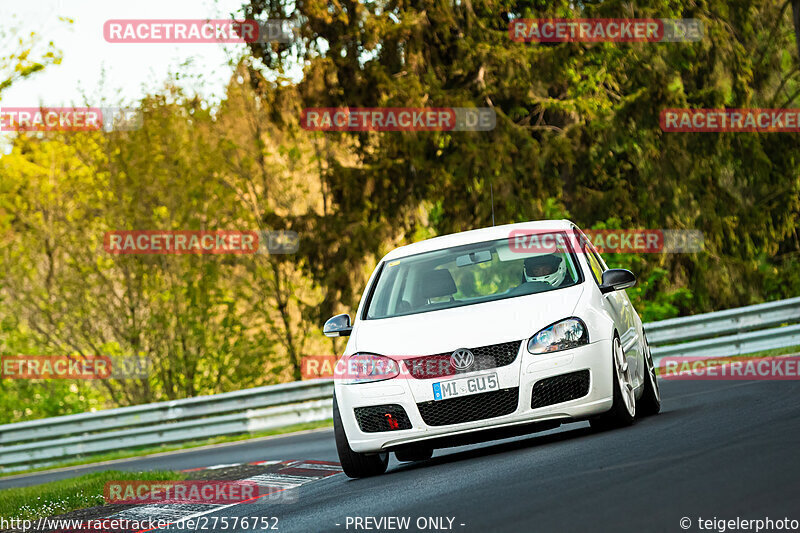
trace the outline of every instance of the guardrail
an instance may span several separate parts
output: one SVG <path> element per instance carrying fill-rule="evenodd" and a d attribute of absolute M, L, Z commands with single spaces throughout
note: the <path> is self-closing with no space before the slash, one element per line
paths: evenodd
<path fill-rule="evenodd" d="M 88 454 L 153 445 L 177 443 L 217 436 L 251 433 L 301 423 L 331 419 L 333 386 L 332 380 L 314 380 L 260 387 L 227 393 L 50 418 L 0 426 L 0 472 L 11 472 L 55 464 Z"/>
<path fill-rule="evenodd" d="M 743 355 L 763 351 L 800 345 L 800 297 L 773 302 L 643 324 L 655 362 L 666 356 L 688 356 L 711 357 Z"/>
<path fill-rule="evenodd" d="M 331 380 L 313 380 L 248 389 L 234 392 L 45 419 L 0 426 L 0 472 L 11 472 L 55 464 L 88 454 L 153 445 L 183 442 L 210 437 L 249 433 L 300 423 L 325 420 L 331 418 L 333 385 Z M 644 324 L 655 360 L 670 355 L 713 357 L 739 355 L 778 348 L 800 345 L 800 297 L 786 300 Z"/>

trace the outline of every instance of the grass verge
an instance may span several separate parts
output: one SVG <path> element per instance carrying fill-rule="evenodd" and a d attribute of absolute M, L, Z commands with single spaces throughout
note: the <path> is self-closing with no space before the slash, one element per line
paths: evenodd
<path fill-rule="evenodd" d="M 68 467 L 122 459 L 138 457 L 223 443 L 240 441 L 263 437 L 292 433 L 300 431 L 323 428 L 332 426 L 332 419 L 323 421 L 304 423 L 253 433 L 215 437 L 170 445 L 149 446 L 133 448 L 111 452 L 80 457 L 56 464 L 23 471 L 0 473 L 0 478 L 5 477 Z"/>
<path fill-rule="evenodd" d="M 106 471 L 86 474 L 79 477 L 51 482 L 35 486 L 5 489 L 0 494 L 0 518 L 5 519 L 33 520 L 65 513 L 71 511 L 105 504 L 103 490 L 107 481 L 141 480 L 144 474 L 136 472 Z M 145 473 L 147 480 L 161 481 L 186 479 L 186 475 L 180 472 L 164 471 L 154 471 Z"/>

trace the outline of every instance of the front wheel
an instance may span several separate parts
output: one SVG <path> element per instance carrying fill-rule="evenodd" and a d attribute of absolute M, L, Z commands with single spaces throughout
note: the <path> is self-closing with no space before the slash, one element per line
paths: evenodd
<path fill-rule="evenodd" d="M 645 375 L 644 390 L 637 407 L 637 415 L 641 417 L 644 416 L 654 415 L 660 412 L 661 402 L 655 367 L 652 358 L 649 346 L 645 336 L 645 358 L 646 370 Z"/>
<path fill-rule="evenodd" d="M 360 478 L 378 475 L 384 473 L 388 466 L 388 452 L 373 454 L 364 454 L 353 451 L 350 447 L 343 427 L 336 397 L 334 395 L 333 404 L 333 417 L 334 433 L 337 451 L 342 468 L 345 474 L 351 478 Z"/>
<path fill-rule="evenodd" d="M 626 426 L 633 423 L 636 413 L 636 401 L 630 369 L 623 351 L 619 337 L 615 335 L 612 345 L 612 361 L 613 403 L 611 409 L 607 412 L 589 421 L 592 429 L 603 430 Z"/>

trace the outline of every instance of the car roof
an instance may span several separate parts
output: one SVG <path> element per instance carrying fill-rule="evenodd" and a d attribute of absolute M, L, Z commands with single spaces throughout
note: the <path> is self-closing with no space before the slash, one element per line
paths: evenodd
<path fill-rule="evenodd" d="M 396 248 L 383 257 L 383 261 L 405 257 L 421 253 L 465 245 L 501 239 L 510 237 L 513 232 L 521 230 L 550 230 L 554 231 L 572 229 L 573 223 L 568 220 L 549 220 L 533 221 L 489 227 L 440 236 Z"/>

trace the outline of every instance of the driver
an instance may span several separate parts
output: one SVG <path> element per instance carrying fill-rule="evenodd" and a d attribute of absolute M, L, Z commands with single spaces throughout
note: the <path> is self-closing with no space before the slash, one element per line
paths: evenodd
<path fill-rule="evenodd" d="M 566 265 L 562 257 L 554 254 L 545 254 L 527 258 L 525 259 L 523 273 L 526 282 L 535 282 L 546 283 L 555 288 L 559 286 L 565 279 L 567 270 Z"/>

